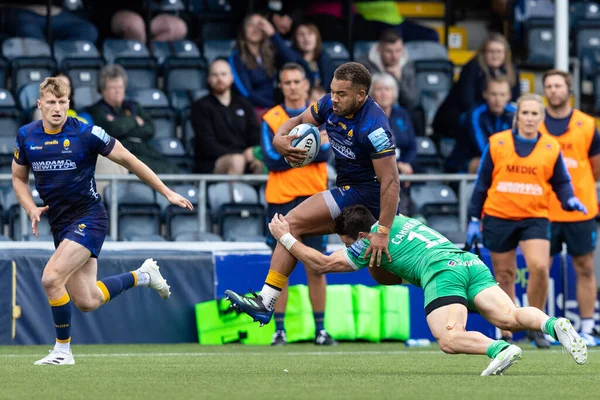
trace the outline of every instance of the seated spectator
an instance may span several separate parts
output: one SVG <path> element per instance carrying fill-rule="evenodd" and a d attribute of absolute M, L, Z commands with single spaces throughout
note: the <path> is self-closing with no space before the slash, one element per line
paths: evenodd
<path fill-rule="evenodd" d="M 37 1 L 26 1 L 27 5 L 19 2 L 9 2 L 3 10 L 4 30 L 9 37 L 13 36 L 18 37 L 28 37 L 46 41 L 48 5 L 48 1 Z M 53 6 L 50 8 L 51 18 L 51 30 L 52 40 L 83 40 L 94 42 L 98 39 L 98 32 L 94 24 L 66 10 L 59 6 Z"/>
<path fill-rule="evenodd" d="M 93 122 L 90 115 L 84 112 L 78 114 L 75 110 L 75 105 L 72 99 L 71 100 L 72 88 L 70 78 L 62 72 L 58 72 L 52 76 L 63 80 L 67 86 L 68 92 L 69 102 L 70 100 L 69 109 L 67 112 L 67 116 L 76 118 L 82 122 L 86 124 L 92 124 Z M 36 121 L 42 119 L 41 110 L 37 107 L 32 114 L 32 121 Z"/>
<path fill-rule="evenodd" d="M 466 114 L 463 133 L 459 135 L 454 148 L 446 163 L 446 171 L 451 172 L 460 172 L 477 173 L 483 151 L 489 142 L 489 137 L 494 134 L 511 128 L 516 108 L 509 102 L 511 94 L 509 79 L 505 76 L 500 76 L 489 80 L 483 95 L 485 102 L 476 107 Z"/>
<path fill-rule="evenodd" d="M 387 115 L 391 129 L 395 139 L 397 155 L 397 164 L 400 175 L 410 175 L 414 172 L 416 160 L 416 141 L 414 131 L 409 113 L 402 107 L 397 104 L 398 91 L 395 78 L 387 73 L 377 73 L 372 76 L 372 83 L 369 94 Z M 400 201 L 401 213 L 406 214 L 410 214 L 410 194 L 409 192 L 410 182 L 404 182 L 401 184 Z"/>
<path fill-rule="evenodd" d="M 124 2 L 115 0 L 106 0 L 101 2 L 97 2 L 98 6 L 94 11 L 96 24 L 101 27 L 106 27 L 104 34 L 107 36 L 115 35 L 123 39 L 136 40 L 147 44 L 147 30 L 145 16 L 147 12 L 145 7 L 150 6 L 153 2 L 158 3 L 158 1 L 143 1 L 141 0 Z M 188 30 L 186 22 L 178 16 L 165 13 L 159 13 L 150 19 L 150 29 L 151 41 L 175 41 L 184 39 L 187 35 Z"/>
<path fill-rule="evenodd" d="M 491 33 L 472 59 L 462 69 L 459 80 L 453 86 L 450 92 L 438 110 L 433 123 L 433 127 L 436 137 L 455 137 L 460 130 L 461 119 L 465 118 L 465 113 L 482 103 L 485 86 L 488 80 L 499 75 L 507 75 L 511 89 L 511 100 L 515 101 L 520 95 L 519 73 L 512 60 L 511 52 L 508 42 L 501 33 Z"/>
<path fill-rule="evenodd" d="M 95 124 L 103 128 L 113 137 L 119 140 L 128 150 L 152 169 L 156 174 L 181 173 L 179 168 L 171 163 L 167 158 L 157 151 L 148 143 L 154 137 L 154 128 L 150 117 L 138 103 L 125 99 L 125 92 L 127 84 L 127 76 L 125 71 L 119 64 L 105 66 L 100 73 L 98 86 L 103 98 L 87 109 Z"/>
<path fill-rule="evenodd" d="M 191 121 L 195 134 L 195 172 L 200 173 L 230 174 L 239 175 L 249 172 L 258 174 L 263 172 L 263 164 L 254 156 L 254 147 L 260 145 L 260 128 L 251 103 L 247 99 L 231 90 L 234 79 L 229 64 L 224 59 L 217 59 L 209 65 L 208 82 L 211 93 L 192 104 Z"/>
<path fill-rule="evenodd" d="M 319 86 L 312 86 L 309 91 L 309 100 L 311 103 L 318 102 L 327 92 L 323 87 Z"/>
<path fill-rule="evenodd" d="M 322 86 L 327 91 L 329 91 L 331 82 L 333 78 L 334 67 L 332 62 L 328 55 L 322 49 L 322 43 L 320 33 L 316 25 L 309 23 L 300 23 L 296 28 L 293 35 L 293 49 L 299 54 L 300 58 L 298 61 L 305 69 L 306 74 L 311 86 Z"/>
<path fill-rule="evenodd" d="M 257 14 L 250 14 L 244 19 L 233 54 L 229 58 L 234 78 L 234 83 L 237 90 L 251 102 L 260 116 L 268 109 L 275 105 L 274 91 L 276 82 L 276 66 L 285 62 L 295 61 L 298 57 L 276 32 L 274 27 L 263 17 Z"/>
<path fill-rule="evenodd" d="M 398 101 L 400 105 L 411 111 L 416 105 L 417 99 L 416 78 L 413 65 L 408 63 L 408 57 L 404 49 L 403 40 L 398 34 L 391 30 L 387 30 L 382 33 L 377 43 L 373 44 L 367 56 L 357 60 L 366 66 L 369 71 L 373 74 L 386 72 L 393 76 L 396 81 L 398 92 Z"/>

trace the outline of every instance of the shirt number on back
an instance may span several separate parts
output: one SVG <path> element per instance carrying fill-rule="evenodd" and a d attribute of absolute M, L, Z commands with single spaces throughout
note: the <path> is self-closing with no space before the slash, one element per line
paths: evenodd
<path fill-rule="evenodd" d="M 418 226 L 418 230 L 423 232 L 423 234 L 414 231 L 410 231 L 407 238 L 408 241 L 412 241 L 414 239 L 418 239 L 426 244 L 426 249 L 429 249 L 440 244 L 448 242 L 449 240 L 433 230 L 423 225 Z"/>

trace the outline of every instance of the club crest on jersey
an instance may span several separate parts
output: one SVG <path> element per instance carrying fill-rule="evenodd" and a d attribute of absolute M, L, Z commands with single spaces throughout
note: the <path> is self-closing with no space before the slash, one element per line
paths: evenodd
<path fill-rule="evenodd" d="M 448 266 L 451 266 L 452 267 L 456 265 L 456 262 L 452 260 L 448 261 Z"/>
<path fill-rule="evenodd" d="M 350 130 L 347 134 L 348 137 L 351 138 L 353 137 L 353 129 L 350 129 Z"/>
<path fill-rule="evenodd" d="M 64 150 L 68 150 L 70 146 L 70 141 L 69 139 L 65 139 L 63 142 L 63 144 Z"/>
<path fill-rule="evenodd" d="M 83 224 L 79 224 L 78 227 L 79 231 L 83 231 L 86 227 L 86 225 L 82 223 Z"/>

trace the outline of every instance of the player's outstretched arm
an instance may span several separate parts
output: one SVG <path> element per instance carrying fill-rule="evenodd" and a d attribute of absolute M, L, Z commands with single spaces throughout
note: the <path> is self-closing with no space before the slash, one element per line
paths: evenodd
<path fill-rule="evenodd" d="M 47 206 L 41 207 L 37 207 L 33 199 L 29 186 L 29 165 L 21 165 L 13 160 L 12 165 L 12 182 L 14 191 L 20 204 L 25 210 L 31 221 L 32 232 L 37 238 L 38 236 L 37 225 L 40 221 L 42 213 L 46 212 L 50 208 Z"/>
<path fill-rule="evenodd" d="M 325 255 L 320 252 L 305 245 L 301 242 L 296 240 L 291 234 L 289 228 L 289 224 L 281 214 L 275 214 L 272 220 L 269 224 L 269 228 L 275 239 L 281 242 L 284 247 L 296 258 L 301 261 L 310 268 L 319 273 L 346 272 L 350 272 L 354 270 L 344 257 L 343 250 L 337 251 L 328 256 Z"/>
<path fill-rule="evenodd" d="M 172 204 L 177 205 L 183 208 L 194 209 L 193 205 L 184 197 L 169 189 L 150 168 L 131 153 L 117 140 L 113 149 L 107 157 L 112 161 L 126 168 L 133 173 L 140 179 L 162 195 Z"/>
<path fill-rule="evenodd" d="M 273 145 L 279 154 L 283 156 L 291 162 L 302 162 L 306 157 L 307 150 L 295 148 L 290 143 L 295 139 L 301 135 L 299 134 L 292 136 L 288 134 L 293 128 L 302 123 L 307 123 L 318 126 L 318 124 L 312 115 L 309 107 L 303 113 L 284 122 L 275 134 L 273 141 Z"/>

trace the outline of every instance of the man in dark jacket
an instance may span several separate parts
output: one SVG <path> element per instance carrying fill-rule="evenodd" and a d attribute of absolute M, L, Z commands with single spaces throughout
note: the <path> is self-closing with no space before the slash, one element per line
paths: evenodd
<path fill-rule="evenodd" d="M 122 143 L 124 147 L 151 168 L 154 172 L 159 174 L 180 173 L 180 169 L 147 143 L 154 137 L 154 127 L 150 117 L 138 103 L 125 99 L 125 92 L 127 84 L 127 76 L 125 71 L 120 65 L 114 64 L 105 66 L 100 72 L 99 87 L 103 98 L 87 109 L 95 124 L 103 128 Z"/>
<path fill-rule="evenodd" d="M 246 173 L 263 173 L 263 165 L 254 155 L 254 147 L 260 145 L 260 128 L 251 103 L 243 97 L 231 91 L 233 80 L 231 69 L 226 60 L 218 59 L 210 63 L 208 81 L 211 93 L 192 104 L 191 122 L 195 133 L 195 171 L 199 173 L 232 174 L 240 175 Z"/>
<path fill-rule="evenodd" d="M 482 153 L 489 141 L 489 137 L 494 134 L 511 128 L 516 108 L 510 103 L 511 91 L 510 84 L 506 76 L 500 76 L 489 81 L 483 95 L 485 102 L 476 107 L 467 113 L 462 129 L 459 134 L 454 148 L 447 161 L 446 167 L 449 172 L 460 172 L 477 173 Z"/>

